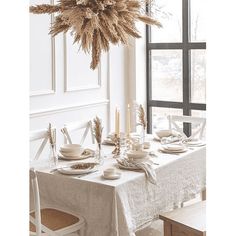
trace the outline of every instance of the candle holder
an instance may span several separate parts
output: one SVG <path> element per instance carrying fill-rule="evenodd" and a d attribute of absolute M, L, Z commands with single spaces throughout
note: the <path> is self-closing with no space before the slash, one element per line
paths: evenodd
<path fill-rule="evenodd" d="M 126 134 L 125 142 L 126 150 L 127 151 L 131 149 L 132 141 L 130 135 L 131 134 Z"/>
<path fill-rule="evenodd" d="M 116 133 L 114 137 L 115 148 L 112 152 L 113 155 L 114 153 L 114 157 L 121 155 L 120 154 L 121 145 L 120 138 Z"/>

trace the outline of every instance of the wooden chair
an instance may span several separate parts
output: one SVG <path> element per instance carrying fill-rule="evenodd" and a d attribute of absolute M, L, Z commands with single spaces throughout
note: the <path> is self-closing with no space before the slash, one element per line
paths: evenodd
<path fill-rule="evenodd" d="M 32 187 L 35 209 L 34 211 L 30 212 L 30 235 L 41 236 L 41 235 L 56 236 L 61 236 L 69 234 L 74 232 L 78 232 L 80 236 L 84 235 L 84 231 L 85 219 L 81 216 L 75 216 L 71 214 L 65 212 L 58 209 L 51 208 L 47 208 L 41 209 L 40 204 L 40 199 L 38 182 L 36 173 L 34 169 L 30 169 L 30 179 Z"/>
<path fill-rule="evenodd" d="M 49 136 L 48 131 L 47 129 L 41 129 L 43 130 L 31 131 L 30 134 L 30 142 L 38 140 L 42 140 L 42 142 L 38 149 L 34 158 L 34 160 L 38 160 L 42 152 L 46 145 L 49 140 Z M 51 129 L 53 130 L 51 131 L 56 132 L 56 129 L 54 128 Z"/>
<path fill-rule="evenodd" d="M 182 127 L 180 127 L 179 122 L 180 123 L 188 123 L 192 124 L 197 125 L 199 126 L 196 131 L 192 133 L 191 137 L 193 138 L 197 138 L 202 139 L 204 130 L 206 125 L 206 119 L 204 118 L 188 116 L 180 116 L 170 115 L 168 116 L 169 124 L 169 129 L 174 129 L 176 130 L 184 136 L 182 137 L 186 137 L 187 138 L 186 134 L 184 133 Z M 178 121 L 179 123 L 177 123 Z"/>
<path fill-rule="evenodd" d="M 83 122 L 78 122 L 65 124 L 63 128 L 61 130 L 64 136 L 64 141 L 65 145 L 67 143 L 72 144 L 71 133 L 75 131 L 82 130 L 80 129 L 85 129 L 85 130 L 80 141 L 80 145 L 83 145 L 84 142 L 86 137 L 87 137 L 89 130 L 91 134 L 91 139 L 93 144 L 95 143 L 95 139 L 93 134 L 92 125 L 92 121 L 85 121 Z"/>

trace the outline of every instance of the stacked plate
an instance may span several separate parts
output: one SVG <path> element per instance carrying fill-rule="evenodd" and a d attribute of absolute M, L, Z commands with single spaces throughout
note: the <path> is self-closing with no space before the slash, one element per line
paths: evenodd
<path fill-rule="evenodd" d="M 97 171 L 96 163 L 76 163 L 78 164 L 74 164 L 64 167 L 56 169 L 60 172 L 60 173 L 70 175 L 77 175 L 86 174 L 88 173 Z"/>
<path fill-rule="evenodd" d="M 164 153 L 182 153 L 187 151 L 187 149 L 185 145 L 179 144 L 165 144 L 167 145 L 163 145 L 159 148 L 159 152 L 160 151 Z"/>
<path fill-rule="evenodd" d="M 160 130 L 156 131 L 153 135 L 154 140 L 159 141 L 161 141 L 162 138 L 175 138 L 179 136 L 180 135 L 177 131 L 173 130 Z"/>
<path fill-rule="evenodd" d="M 183 140 L 183 144 L 188 145 L 186 146 L 197 147 L 204 146 L 205 144 L 206 143 L 202 140 L 198 139 L 192 139 L 191 138 Z"/>
<path fill-rule="evenodd" d="M 77 144 L 64 144 L 64 145 L 60 147 L 60 152 L 59 156 L 61 159 L 70 160 L 77 160 L 84 159 L 90 157 L 94 155 L 94 151 L 90 149 L 84 149 L 81 145 Z"/>

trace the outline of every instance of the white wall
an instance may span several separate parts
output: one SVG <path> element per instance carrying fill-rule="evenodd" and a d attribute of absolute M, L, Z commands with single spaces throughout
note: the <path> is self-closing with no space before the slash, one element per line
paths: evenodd
<path fill-rule="evenodd" d="M 90 56 L 86 55 L 80 51 L 78 53 L 78 46 L 72 44 L 72 39 L 69 34 L 65 36 L 61 34 L 52 39 L 48 34 L 51 20 L 51 17 L 47 15 L 38 15 L 30 14 L 30 130 L 35 130 L 47 127 L 49 122 L 59 130 L 65 123 L 81 120 L 86 120 L 94 118 L 97 115 L 102 118 L 104 126 L 105 133 L 113 129 L 114 125 L 114 111 L 116 105 L 120 107 L 122 120 L 121 128 L 124 129 L 125 119 L 125 107 L 127 102 L 126 91 L 128 78 L 127 67 L 127 48 L 122 46 L 112 46 L 109 55 L 104 53 L 98 70 L 93 71 L 89 69 Z M 53 2 L 48 0 L 31 0 L 30 5 Z M 63 140 L 61 134 L 57 131 L 57 139 L 59 145 Z"/>

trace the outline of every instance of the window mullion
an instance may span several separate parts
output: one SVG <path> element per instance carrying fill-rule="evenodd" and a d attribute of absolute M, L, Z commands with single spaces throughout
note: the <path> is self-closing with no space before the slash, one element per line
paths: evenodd
<path fill-rule="evenodd" d="M 150 41 L 151 35 L 151 26 L 146 26 L 146 69 L 147 83 L 147 113 L 148 125 L 147 130 L 149 134 L 152 130 L 152 107 L 160 107 L 183 108 L 183 115 L 191 115 L 191 109 L 202 110 L 206 110 L 206 104 L 199 104 L 191 103 L 191 49 L 206 49 L 206 42 L 190 42 L 191 34 L 190 24 L 191 19 L 190 14 L 190 8 L 191 0 L 182 0 L 182 42 L 176 42 L 168 43 L 162 42 L 158 43 Z M 152 50 L 170 50 L 168 49 L 177 50 L 177 49 L 182 50 L 182 55 L 183 65 L 182 69 L 183 75 L 183 102 L 162 101 L 158 101 L 152 100 L 152 69 L 151 71 L 152 63 L 152 59 L 151 54 Z M 191 126 L 184 124 L 184 131 L 187 135 L 191 135 Z M 149 12 L 149 8 L 147 6 L 146 10 Z"/>
<path fill-rule="evenodd" d="M 183 21 L 182 19 L 183 25 L 183 36 L 182 34 L 184 47 L 183 52 L 183 101 L 183 115 L 191 115 L 190 104 L 190 99 L 191 93 L 190 95 L 191 88 L 190 69 L 190 55 L 189 53 L 190 51 L 188 47 L 190 31 L 189 28 L 189 0 L 183 0 L 182 3 L 182 7 Z M 184 132 L 185 132 L 187 136 L 191 134 L 191 128 L 188 124 L 184 124 Z"/>

